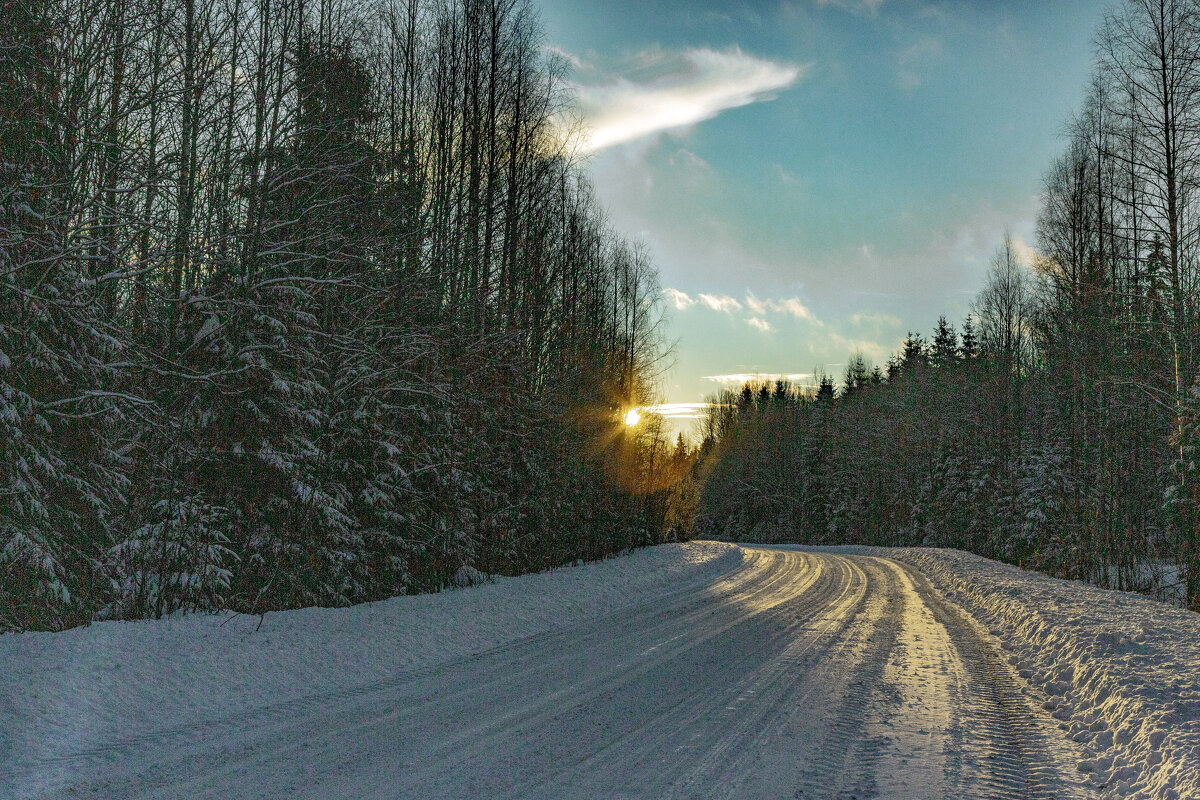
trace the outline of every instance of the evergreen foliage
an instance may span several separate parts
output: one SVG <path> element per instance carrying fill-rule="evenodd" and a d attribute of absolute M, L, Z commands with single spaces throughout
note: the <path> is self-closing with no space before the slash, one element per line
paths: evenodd
<path fill-rule="evenodd" d="M 306 605 L 340 605 L 459 584 L 465 577 L 536 570 L 691 534 L 694 454 L 670 443 L 659 424 L 626 431 L 624 411 L 649 403 L 665 356 L 658 285 L 648 254 L 611 231 L 554 120 L 570 101 L 526 0 L 250 3 L 246 0 L 110 0 L 83 6 L 47 0 L 0 1 L 0 559 L 0 629 L 62 628 L 100 617 L 138 617 L 227 608 L 250 612 Z"/>
<path fill-rule="evenodd" d="M 708 534 L 759 535 L 751 520 L 793 521 L 775 534 L 805 541 L 849 541 L 953 546 L 1113 587 L 1187 597 L 1187 604 L 1200 610 L 1200 488 L 1194 455 L 1200 436 L 1200 227 L 1194 190 L 1200 175 L 1200 4 L 1186 0 L 1117 0 L 1096 35 L 1096 63 L 1087 98 L 1070 123 L 1067 147 L 1047 170 L 1033 263 L 1024 263 L 1013 240 L 1006 236 L 962 330 L 956 357 L 951 327 L 940 319 L 930 347 L 912 333 L 887 367 L 887 383 L 877 392 L 850 392 L 834 401 L 826 390 L 780 417 L 744 414 L 704 448 L 707 464 L 698 523 Z M 771 449 L 780 437 L 790 444 L 785 459 Z"/>

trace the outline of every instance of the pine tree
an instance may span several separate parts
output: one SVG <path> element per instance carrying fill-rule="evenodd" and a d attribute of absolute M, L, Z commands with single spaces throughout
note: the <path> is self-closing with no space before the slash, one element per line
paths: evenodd
<path fill-rule="evenodd" d="M 103 589 L 103 562 L 112 508 L 124 501 L 122 463 L 110 444 L 111 424 L 120 412 L 112 403 L 113 371 L 105 365 L 121 345 L 119 334 L 99 313 L 98 294 L 105 288 L 88 278 L 85 255 L 91 243 L 85 236 L 71 236 L 70 224 L 80 212 L 64 137 L 75 134 L 64 107 L 55 41 L 56 7 L 36 1 L 6 0 L 0 3 L 0 159 L 0 295 L 0 628 L 57 627 L 86 620 Z"/>
<path fill-rule="evenodd" d="M 963 321 L 960 352 L 964 361 L 971 361 L 978 355 L 979 349 L 978 341 L 972 318 L 969 314 Z"/>
<path fill-rule="evenodd" d="M 754 409 L 755 394 L 751 384 L 748 382 L 744 384 L 738 397 L 738 410 L 744 414 L 751 413 Z"/>
<path fill-rule="evenodd" d="M 835 393 L 835 388 L 831 376 L 821 373 L 818 390 L 815 396 L 815 400 L 819 402 L 830 402 L 834 399 Z"/>
<path fill-rule="evenodd" d="M 760 412 L 764 412 L 769 408 L 772 396 L 772 391 L 771 386 L 768 382 L 764 380 L 758 389 L 757 396 L 757 407 Z"/>
<path fill-rule="evenodd" d="M 959 357 L 958 339 L 952 325 L 948 324 L 945 315 L 939 317 L 932 343 L 929 356 L 930 364 L 936 368 L 947 367 L 956 362 Z"/>
<path fill-rule="evenodd" d="M 918 367 L 929 364 L 927 345 L 921 335 L 909 331 L 903 344 L 899 359 L 899 369 L 904 372 L 909 372 Z"/>

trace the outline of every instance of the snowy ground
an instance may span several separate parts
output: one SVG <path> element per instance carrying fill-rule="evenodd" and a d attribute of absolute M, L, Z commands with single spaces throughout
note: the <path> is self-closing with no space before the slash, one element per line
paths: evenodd
<path fill-rule="evenodd" d="M 307 609 L 252 618 L 196 616 L 159 622 L 102 623 L 67 633 L 0 636 L 0 797 L 679 798 L 963 797 L 1200 797 L 1200 624 L 1195 616 L 1144 599 L 1044 578 L 956 552 L 778 549 L 692 543 L 654 548 L 610 561 L 445 593 L 346 609 Z"/>
<path fill-rule="evenodd" d="M 1104 788 L 1105 797 L 1200 798 L 1200 616 L 1143 597 L 1050 578 L 959 551 L 902 549 L 882 552 L 920 568 L 946 599 L 959 605 L 990 630 L 992 641 L 1008 652 L 1028 695 L 1053 715 L 1070 738 L 1082 745 L 1084 756 L 1076 767 Z"/>

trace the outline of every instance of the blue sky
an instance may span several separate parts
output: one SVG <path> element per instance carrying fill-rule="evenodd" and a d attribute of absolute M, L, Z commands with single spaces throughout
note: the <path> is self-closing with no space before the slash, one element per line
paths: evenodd
<path fill-rule="evenodd" d="M 1063 145 L 1061 133 L 1080 100 L 1091 70 L 1092 38 L 1107 4 L 1066 0 L 998 2 L 906 2 L 902 0 L 800 0 L 750 3 L 541 0 L 547 46 L 561 53 L 584 119 L 580 151 L 616 229 L 650 244 L 668 300 L 671 336 L 678 340 L 676 365 L 663 382 L 667 402 L 696 402 L 722 385 L 713 376 L 831 371 L 837 376 L 855 349 L 882 363 L 910 329 L 928 333 L 942 312 L 955 322 L 965 314 L 1006 229 L 1024 249 L 1032 244 L 1043 173 Z"/>

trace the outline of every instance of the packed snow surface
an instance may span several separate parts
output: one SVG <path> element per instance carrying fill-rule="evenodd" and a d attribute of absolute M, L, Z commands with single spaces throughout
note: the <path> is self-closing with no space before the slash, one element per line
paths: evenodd
<path fill-rule="evenodd" d="M 197 615 L 160 621 L 100 623 L 64 633 L 0 635 L 0 797 L 579 798 L 592 797 L 859 798 L 1200 797 L 1200 624 L 1194 615 L 1137 597 L 1054 580 L 954 551 L 776 548 L 697 542 L 652 548 L 600 563 L 346 609 L 308 609 L 254 617 Z"/>
<path fill-rule="evenodd" d="M 53 796 L 82 781 L 129 742 L 152 741 L 159 731 L 191 732 L 307 699 L 390 681 L 539 634 L 572 627 L 644 599 L 707 586 L 740 563 L 744 552 L 728 544 L 696 542 L 641 550 L 615 559 L 436 594 L 409 596 L 343 609 L 310 608 L 262 615 L 193 615 L 159 621 L 103 622 L 60 633 L 33 633 L 0 636 L 0 798 Z"/>
<path fill-rule="evenodd" d="M 852 548 L 857 552 L 876 552 L 898 558 L 920 569 L 947 599 L 961 606 L 986 626 L 1036 700 L 1084 750 L 1076 769 L 1089 774 L 1105 796 L 1151 798 L 1200 798 L 1200 615 L 1142 597 L 1052 578 L 959 551 L 920 549 L 883 550 Z"/>

